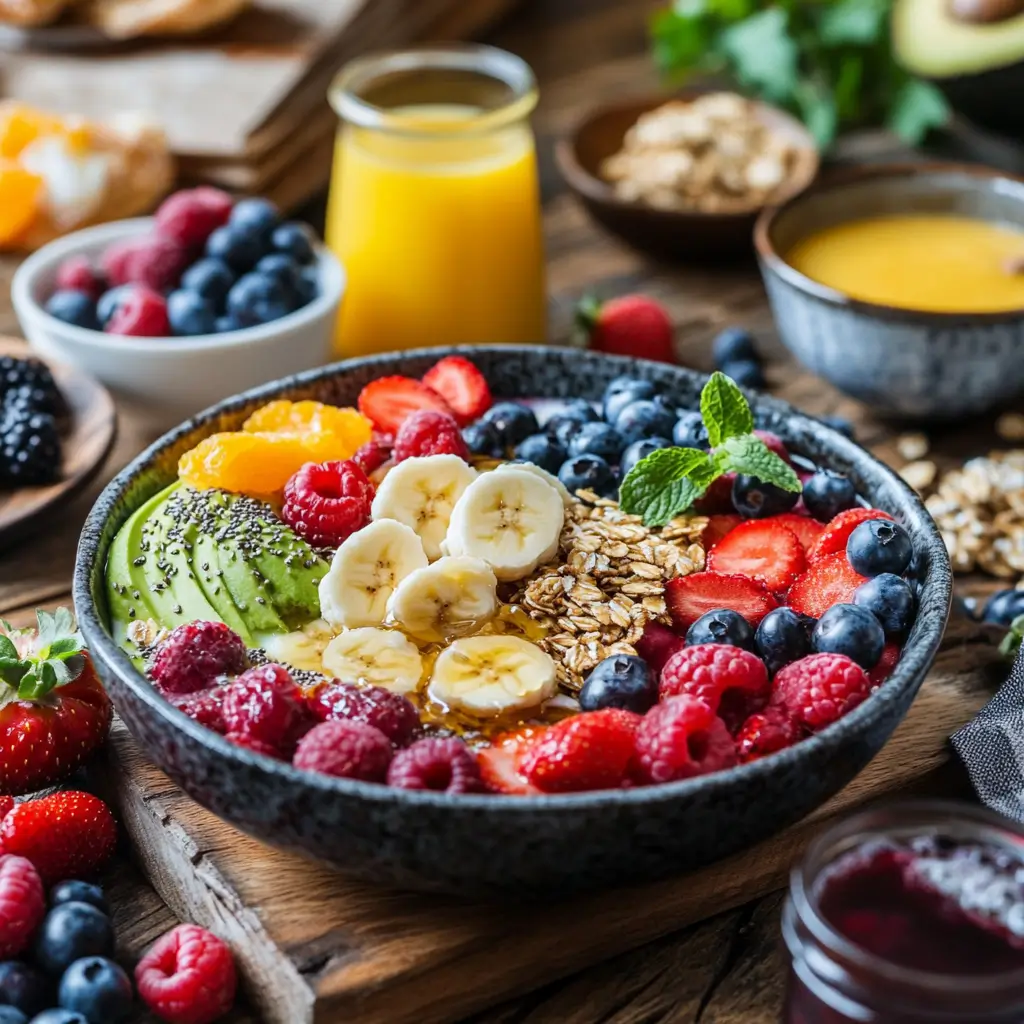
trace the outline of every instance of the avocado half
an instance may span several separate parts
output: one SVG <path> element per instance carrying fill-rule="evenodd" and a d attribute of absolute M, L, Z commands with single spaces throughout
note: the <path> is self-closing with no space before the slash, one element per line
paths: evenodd
<path fill-rule="evenodd" d="M 969 21 L 956 18 L 951 0 L 896 0 L 893 12 L 893 45 L 896 58 L 905 69 L 916 76 L 930 80 L 945 94 L 952 108 L 979 126 L 1024 140 L 1024 11 L 1019 3 L 998 4 L 1008 15 L 988 21 Z M 986 0 L 976 0 L 977 5 L 984 8 Z"/>

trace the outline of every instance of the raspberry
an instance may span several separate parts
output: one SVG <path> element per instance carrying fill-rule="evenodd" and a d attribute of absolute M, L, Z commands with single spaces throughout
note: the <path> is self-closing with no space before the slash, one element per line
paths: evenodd
<path fill-rule="evenodd" d="M 684 695 L 670 698 L 652 708 L 643 719 L 637 731 L 635 770 L 641 782 L 662 783 L 684 779 L 728 768 L 736 764 L 737 758 L 735 745 L 724 722 L 702 701 L 690 696 Z"/>
<path fill-rule="evenodd" d="M 478 764 L 474 755 L 462 740 L 453 738 L 448 739 L 430 738 L 420 740 L 395 755 L 387 774 L 387 783 L 392 786 L 412 790 L 427 790 L 451 793 L 472 793 L 484 791 Z"/>
<path fill-rule="evenodd" d="M 634 754 L 634 737 L 641 720 L 640 716 L 628 711 L 610 708 L 581 714 L 562 721 L 544 731 L 536 742 L 531 744 L 521 756 L 519 768 L 529 782 L 546 792 L 573 792 L 621 787 L 626 779 L 629 766 Z"/>
<path fill-rule="evenodd" d="M 43 886 L 39 875 L 32 863 L 23 857 L 10 855 L 0 855 L 0 957 L 7 958 L 16 956 L 26 949 L 35 930 L 45 916 L 46 904 Z"/>
<path fill-rule="evenodd" d="M 81 292 L 96 300 L 106 289 L 106 282 L 93 266 L 87 257 L 80 255 L 69 257 L 59 266 L 56 279 L 56 290 L 69 290 Z"/>
<path fill-rule="evenodd" d="M 203 245 L 213 231 L 227 223 L 234 204 L 232 197 L 221 190 L 207 186 L 202 186 L 194 189 L 179 191 L 166 199 L 156 212 L 156 227 L 159 234 L 188 249 L 197 249 Z"/>
<path fill-rule="evenodd" d="M 318 547 L 338 547 L 344 540 L 369 522 L 374 489 L 363 470 L 353 460 L 343 462 L 307 463 L 285 485 L 282 518 L 297 533 L 311 544 Z"/>
<path fill-rule="evenodd" d="M 243 640 L 222 622 L 197 621 L 176 627 L 158 647 L 150 673 L 159 688 L 166 694 L 190 694 L 209 688 L 219 675 L 240 675 L 248 666 L 247 651 Z"/>
<path fill-rule="evenodd" d="M 228 732 L 225 737 L 230 742 L 245 749 L 279 760 L 286 759 L 279 747 L 253 736 L 238 732 Z"/>
<path fill-rule="evenodd" d="M 422 457 L 440 454 L 453 454 L 469 461 L 469 452 L 455 418 L 447 413 L 425 409 L 410 414 L 401 425 L 396 436 L 393 455 L 396 463 L 411 457 Z"/>
<path fill-rule="evenodd" d="M 237 983 L 235 967 L 230 949 L 222 940 L 197 925 L 184 924 L 177 927 L 158 940 L 136 966 L 135 980 L 140 997 L 155 1014 L 170 1024 L 210 1024 L 228 1012 L 233 1004 Z"/>
<path fill-rule="evenodd" d="M 420 728 L 420 721 L 416 709 L 406 697 L 381 687 L 371 686 L 359 687 L 352 683 L 335 682 L 318 686 L 307 698 L 308 705 L 315 716 L 322 721 L 337 720 L 348 720 L 372 726 L 384 734 L 395 746 L 402 747 L 410 743 Z"/>
<path fill-rule="evenodd" d="M 170 703 L 200 724 L 219 733 L 224 734 L 227 728 L 223 713 L 223 704 L 226 691 L 226 686 L 215 686 L 209 689 L 200 690 L 189 694 L 171 696 Z"/>
<path fill-rule="evenodd" d="M 356 451 L 352 459 L 368 477 L 383 465 L 391 458 L 393 442 L 386 443 L 381 441 L 371 440 Z"/>
<path fill-rule="evenodd" d="M 635 645 L 638 655 L 646 661 L 654 673 L 659 674 L 672 655 L 685 647 L 685 640 L 667 627 L 650 620 L 646 625 L 643 633 Z"/>
<path fill-rule="evenodd" d="M 848 657 L 840 654 L 814 654 L 784 667 L 776 677 L 771 702 L 772 706 L 782 708 L 798 723 L 814 732 L 832 724 L 864 701 L 871 691 L 871 682 L 866 672 Z"/>
<path fill-rule="evenodd" d="M 770 689 L 769 676 L 764 663 L 752 653 L 730 645 L 720 644 L 702 644 L 682 649 L 672 656 L 662 670 L 659 691 L 662 699 L 685 695 L 699 699 L 724 720 L 731 731 L 735 731 L 750 714 L 764 707 L 768 700 Z"/>
<path fill-rule="evenodd" d="M 293 761 L 295 767 L 339 777 L 350 778 L 370 782 L 384 782 L 393 753 L 391 741 L 379 730 L 363 723 L 345 720 L 325 721 L 316 726 L 299 742 Z"/>
<path fill-rule="evenodd" d="M 257 740 L 281 753 L 290 754 L 309 721 L 302 699 L 302 694 L 283 665 L 271 663 L 245 672 L 225 687 L 223 711 L 227 732 Z"/>
<path fill-rule="evenodd" d="M 145 285 L 157 292 L 165 292 L 175 288 L 188 264 L 188 251 L 182 246 L 168 238 L 152 235 L 133 238 L 114 245 L 102 256 L 103 268 L 110 283 L 115 286 L 130 283 Z"/>
<path fill-rule="evenodd" d="M 763 711 L 750 716 L 736 735 L 736 742 L 740 763 L 753 761 L 793 745 L 803 737 L 802 729 L 792 720 L 782 707 L 769 707 Z"/>
<path fill-rule="evenodd" d="M 162 296 L 150 288 L 142 285 L 137 285 L 129 290 L 122 298 L 116 310 L 104 328 L 105 332 L 117 335 L 141 337 L 169 337 L 171 332 L 166 303 Z"/>
<path fill-rule="evenodd" d="M 869 677 L 872 687 L 875 688 L 885 682 L 892 673 L 901 658 L 902 650 L 898 644 L 890 642 L 886 644 L 881 657 L 877 664 L 870 670 Z"/>

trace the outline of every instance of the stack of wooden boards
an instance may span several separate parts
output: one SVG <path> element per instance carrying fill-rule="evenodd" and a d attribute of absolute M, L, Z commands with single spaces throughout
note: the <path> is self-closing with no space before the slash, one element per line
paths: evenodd
<path fill-rule="evenodd" d="M 328 180 L 336 118 L 326 99 L 331 80 L 348 60 L 371 51 L 401 47 L 420 42 L 471 38 L 517 5 L 521 0 L 260 0 L 223 30 L 206 38 L 134 43 L 111 47 L 83 46 L 77 49 L 41 49 L 46 33 L 36 33 L 35 44 L 4 55 L 3 94 L 41 108 L 103 120 L 135 111 L 163 125 L 178 158 L 184 183 L 204 181 L 235 190 L 266 194 L 285 207 L 292 207 L 320 191 Z"/>

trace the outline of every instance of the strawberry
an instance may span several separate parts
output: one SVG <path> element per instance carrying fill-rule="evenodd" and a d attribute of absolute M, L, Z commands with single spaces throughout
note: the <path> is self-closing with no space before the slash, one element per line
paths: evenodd
<path fill-rule="evenodd" d="M 540 795 L 542 790 L 528 782 L 519 769 L 520 757 L 527 747 L 545 731 L 545 727 L 527 727 L 517 731 L 500 735 L 494 738 L 490 746 L 477 751 L 477 758 L 481 776 L 488 790 L 497 793 L 520 795 Z"/>
<path fill-rule="evenodd" d="M 18 795 L 42 788 L 69 776 L 105 740 L 112 717 L 111 704 L 86 653 L 70 612 L 59 608 L 55 614 L 38 611 L 38 631 L 12 631 L 0 624 L 0 793 Z"/>
<path fill-rule="evenodd" d="M 421 382 L 440 395 L 450 407 L 460 425 L 464 426 L 478 418 L 492 406 L 493 400 L 488 383 L 482 372 L 469 360 L 460 356 L 449 356 L 442 359 L 427 372 Z"/>
<path fill-rule="evenodd" d="M 866 582 L 866 578 L 857 573 L 850 565 L 844 551 L 824 557 L 812 563 L 808 571 L 791 586 L 786 603 L 798 613 L 818 618 L 834 605 L 852 603 L 854 593 L 860 585 Z"/>
<path fill-rule="evenodd" d="M 795 534 L 806 552 L 815 544 L 825 528 L 822 524 L 806 515 L 802 515 L 796 512 L 787 512 L 763 521 L 777 523 L 785 527 Z"/>
<path fill-rule="evenodd" d="M 706 612 L 727 608 L 739 613 L 753 626 L 757 626 L 767 613 L 777 606 L 776 600 L 762 583 L 745 576 L 709 571 L 669 580 L 665 588 L 665 597 L 675 628 L 683 633 Z"/>
<path fill-rule="evenodd" d="M 46 797 L 18 804 L 0 824 L 0 846 L 3 852 L 23 857 L 32 862 L 47 887 L 63 880 L 85 878 L 95 873 L 112 855 L 116 846 L 117 830 L 112 813 L 104 802 L 92 794 L 74 791 L 60 791 Z"/>
<path fill-rule="evenodd" d="M 401 376 L 390 376 L 376 379 L 364 387 L 358 398 L 358 408 L 380 432 L 395 434 L 410 413 L 427 408 L 452 415 L 452 410 L 444 399 L 430 387 L 412 378 Z"/>
<path fill-rule="evenodd" d="M 863 522 L 875 519 L 893 519 L 889 514 L 877 509 L 856 508 L 843 511 L 827 524 L 816 542 L 808 552 L 808 562 L 812 563 L 840 552 L 845 552 L 850 535 Z"/>
<path fill-rule="evenodd" d="M 597 351 L 656 361 L 675 362 L 672 323 L 664 307 L 652 299 L 641 295 L 627 295 L 601 303 L 593 297 L 586 298 L 579 304 L 576 314 L 577 328 L 589 347 Z"/>
<path fill-rule="evenodd" d="M 0 796 L 0 824 L 8 813 L 14 808 L 15 804 L 13 797 L 7 796 Z"/>
<path fill-rule="evenodd" d="M 785 591 L 806 568 L 806 559 L 803 547 L 795 534 L 784 526 L 770 519 L 745 521 L 735 528 L 710 551 L 707 557 L 707 566 L 711 571 L 747 576 L 761 581 L 773 592 Z"/>
<path fill-rule="evenodd" d="M 743 516 L 727 514 L 718 514 L 710 516 L 702 534 L 702 543 L 706 551 L 710 551 L 727 535 L 744 521 Z"/>
<path fill-rule="evenodd" d="M 902 650 L 898 644 L 889 641 L 884 648 L 880 660 L 869 672 L 869 678 L 873 688 L 878 686 L 885 682 L 892 673 L 901 658 Z"/>

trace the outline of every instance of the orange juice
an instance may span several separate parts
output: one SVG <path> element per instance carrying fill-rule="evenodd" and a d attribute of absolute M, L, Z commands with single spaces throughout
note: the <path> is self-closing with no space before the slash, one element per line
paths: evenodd
<path fill-rule="evenodd" d="M 546 321 L 543 250 L 535 146 L 527 115 L 533 99 L 510 118 L 504 111 L 470 103 L 442 102 L 405 103 L 378 110 L 375 123 L 355 123 L 347 118 L 339 130 L 327 223 L 327 243 L 347 268 L 349 286 L 342 306 L 336 348 L 339 355 L 348 356 L 420 346 L 465 343 L 544 341 Z M 428 87 L 425 97 L 444 96 Z"/>

